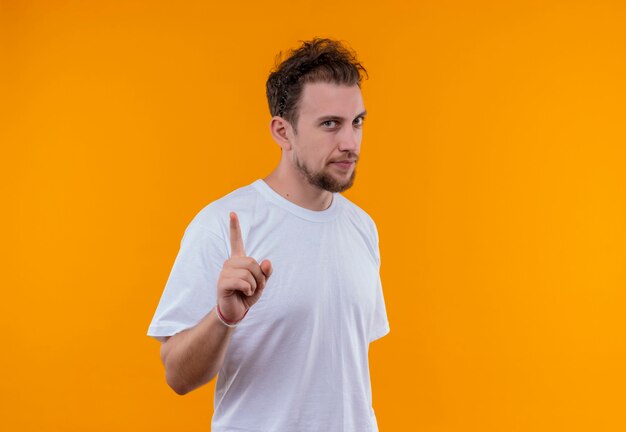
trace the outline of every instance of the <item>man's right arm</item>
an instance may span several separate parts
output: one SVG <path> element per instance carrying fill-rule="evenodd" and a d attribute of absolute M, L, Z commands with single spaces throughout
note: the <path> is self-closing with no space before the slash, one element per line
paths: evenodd
<path fill-rule="evenodd" d="M 166 379 L 169 386 L 179 395 L 183 395 L 211 381 L 221 368 L 234 328 L 227 327 L 218 319 L 215 307 L 195 326 L 168 338 L 161 346 L 161 359 L 165 367 Z"/>
<path fill-rule="evenodd" d="M 238 218 L 235 212 L 230 213 L 230 229 L 231 257 L 225 261 L 217 282 L 217 305 L 195 326 L 169 337 L 161 344 L 161 358 L 165 368 L 167 384 L 177 393 L 183 395 L 209 382 L 221 369 L 234 328 L 224 324 L 227 322 L 234 323 L 233 317 L 238 317 L 237 322 L 242 320 L 249 310 L 259 299 L 272 272 L 270 260 L 264 260 L 260 265 L 254 258 L 246 256 Z M 222 321 L 217 314 L 218 306 L 221 313 Z"/>

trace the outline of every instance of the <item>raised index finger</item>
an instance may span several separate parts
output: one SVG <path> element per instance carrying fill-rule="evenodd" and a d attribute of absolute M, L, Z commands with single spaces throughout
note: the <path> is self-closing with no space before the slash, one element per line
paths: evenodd
<path fill-rule="evenodd" d="M 245 256 L 245 251 L 240 227 L 238 218 L 236 212 L 230 212 L 230 233 L 231 253 L 231 257 L 241 257 Z"/>

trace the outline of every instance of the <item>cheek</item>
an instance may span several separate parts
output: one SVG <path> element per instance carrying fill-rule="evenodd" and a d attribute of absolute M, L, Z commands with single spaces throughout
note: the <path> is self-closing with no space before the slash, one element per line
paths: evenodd
<path fill-rule="evenodd" d="M 332 157 L 334 149 L 331 144 L 331 140 L 323 137 L 317 137 L 319 138 L 307 142 L 306 145 L 301 148 L 301 155 L 305 157 L 313 164 L 325 166 Z"/>

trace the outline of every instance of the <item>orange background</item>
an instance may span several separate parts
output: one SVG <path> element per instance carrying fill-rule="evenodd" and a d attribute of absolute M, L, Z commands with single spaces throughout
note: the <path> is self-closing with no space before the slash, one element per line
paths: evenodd
<path fill-rule="evenodd" d="M 213 383 L 182 398 L 166 387 L 157 342 L 145 335 L 188 222 L 207 203 L 272 171 L 280 152 L 269 136 L 264 84 L 276 54 L 316 35 L 346 40 L 357 52 L 371 75 L 362 88 L 368 113 L 357 183 L 345 195 L 368 211 L 379 225 L 383 282 L 392 333 L 370 346 L 375 411 L 382 431 L 626 431 L 626 265 L 626 31 L 626 7 L 623 1 L 540 1 L 298 2 L 34 1 L 2 0 L 0 7 L 0 163 L 2 262 L 0 417 L 5 431 L 209 431 Z"/>

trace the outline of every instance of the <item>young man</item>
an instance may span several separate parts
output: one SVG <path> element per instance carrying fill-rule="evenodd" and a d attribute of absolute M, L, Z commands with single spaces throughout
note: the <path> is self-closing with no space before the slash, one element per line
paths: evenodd
<path fill-rule="evenodd" d="M 368 344 L 388 333 L 389 329 L 379 274 L 380 264 L 377 228 L 367 213 L 339 194 L 353 184 L 359 157 L 365 111 L 360 89 L 363 68 L 351 52 L 336 41 L 316 38 L 296 50 L 273 71 L 267 82 L 267 94 L 272 116 L 270 127 L 272 136 L 282 150 L 280 162 L 272 173 L 213 202 L 200 211 L 186 229 L 181 246 L 148 333 L 162 342 L 161 353 L 168 384 L 181 395 L 209 382 L 217 373 L 213 432 L 304 432 L 323 431 L 366 432 L 378 430 L 372 406 L 368 359 Z"/>

